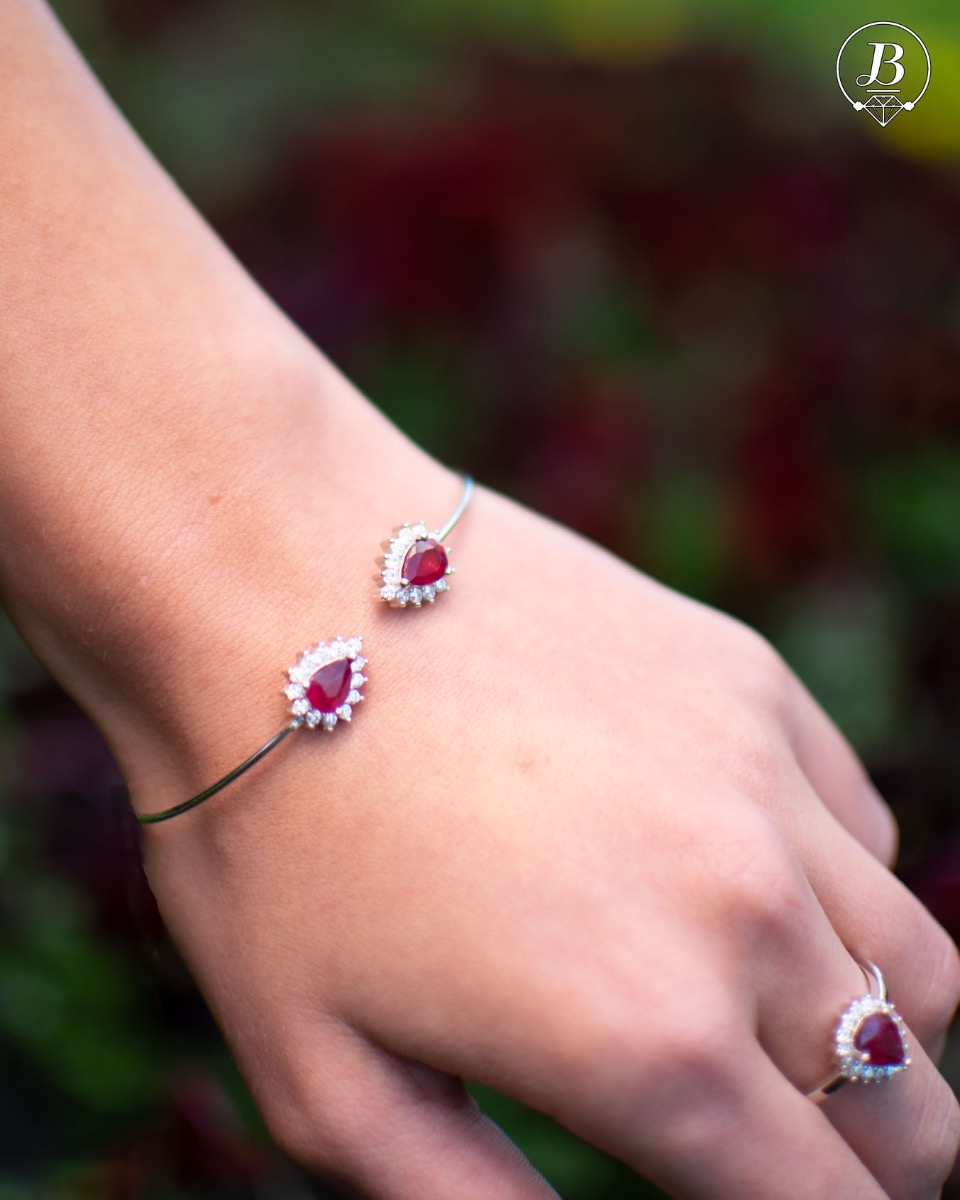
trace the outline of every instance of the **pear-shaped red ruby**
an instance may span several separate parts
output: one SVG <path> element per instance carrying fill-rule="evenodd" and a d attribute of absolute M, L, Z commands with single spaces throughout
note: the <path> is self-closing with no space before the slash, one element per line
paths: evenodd
<path fill-rule="evenodd" d="M 858 1026 L 854 1035 L 854 1044 L 857 1050 L 868 1055 L 870 1066 L 877 1067 L 903 1066 L 906 1059 L 906 1052 L 901 1034 L 897 1024 L 891 1015 L 885 1012 L 875 1012 L 865 1017 Z"/>
<path fill-rule="evenodd" d="M 406 585 L 413 587 L 424 587 L 435 583 L 445 576 L 448 566 L 448 559 L 444 547 L 433 538 L 424 538 L 415 542 L 405 556 L 401 571 L 402 578 Z"/>
<path fill-rule="evenodd" d="M 350 690 L 353 669 L 351 658 L 343 657 L 332 661 L 319 668 L 311 677 L 306 692 L 307 698 L 312 707 L 322 713 L 333 713 L 344 703 Z"/>

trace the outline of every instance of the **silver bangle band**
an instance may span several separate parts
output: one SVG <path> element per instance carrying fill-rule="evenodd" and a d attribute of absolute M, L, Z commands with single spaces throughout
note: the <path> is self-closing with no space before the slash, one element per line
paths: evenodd
<path fill-rule="evenodd" d="M 307 648 L 288 673 L 289 681 L 283 692 L 290 703 L 291 718 L 283 728 L 234 769 L 194 797 L 156 813 L 136 814 L 141 825 L 158 824 L 190 811 L 237 780 L 280 745 L 291 733 L 302 727 L 332 730 L 341 722 L 350 722 L 355 706 L 363 700 L 361 689 L 367 678 L 361 673 L 368 660 L 360 655 L 363 638 L 359 635 L 348 638 L 339 637 Z M 449 588 L 448 576 L 454 571 L 449 562 L 449 548 L 441 544 L 465 514 L 474 494 L 474 480 L 468 475 L 462 477 L 462 492 L 456 507 L 446 522 L 431 534 L 423 523 L 400 526 L 385 544 L 377 577 L 379 597 L 394 607 L 421 607 L 422 603 L 432 603 Z"/>

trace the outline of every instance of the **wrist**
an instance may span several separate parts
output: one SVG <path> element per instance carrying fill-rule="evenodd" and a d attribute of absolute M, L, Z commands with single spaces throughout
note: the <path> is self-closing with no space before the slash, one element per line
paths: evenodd
<path fill-rule="evenodd" d="M 11 606 L 30 645 L 103 730 L 138 802 L 150 785 L 143 806 L 166 805 L 209 784 L 277 731 L 284 721 L 283 673 L 305 646 L 340 633 L 366 632 L 380 615 L 372 575 L 379 544 L 397 522 L 443 514 L 455 501 L 457 482 L 400 434 L 312 349 L 303 358 L 235 381 L 231 388 L 238 417 L 252 428 L 240 439 L 211 422 L 174 487 L 160 460 L 142 481 L 136 507 L 109 498 L 73 523 L 68 562 L 33 563 L 31 574 L 63 571 L 70 595 L 51 602 L 48 588 L 26 589 Z"/>

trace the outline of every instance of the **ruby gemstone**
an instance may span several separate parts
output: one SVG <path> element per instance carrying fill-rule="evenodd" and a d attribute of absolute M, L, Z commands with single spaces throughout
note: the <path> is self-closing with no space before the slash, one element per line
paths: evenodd
<path fill-rule="evenodd" d="M 870 1065 L 876 1067 L 902 1066 L 907 1056 L 900 1032 L 896 1023 L 888 1013 L 873 1013 L 864 1018 L 858 1027 L 854 1036 L 854 1044 L 856 1049 L 868 1055 Z"/>
<path fill-rule="evenodd" d="M 448 565 L 447 555 L 442 545 L 434 539 L 428 538 L 416 541 L 405 556 L 401 572 L 402 579 L 410 586 L 424 587 L 435 583 L 445 576 Z"/>
<path fill-rule="evenodd" d="M 350 658 L 339 658 L 318 669 L 311 677 L 306 692 L 307 698 L 312 707 L 322 713 L 332 713 L 344 703 L 350 690 L 353 666 Z"/>

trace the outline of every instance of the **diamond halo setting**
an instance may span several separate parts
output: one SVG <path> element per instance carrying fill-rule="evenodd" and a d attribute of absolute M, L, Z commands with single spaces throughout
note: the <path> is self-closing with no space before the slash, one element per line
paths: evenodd
<path fill-rule="evenodd" d="M 866 1083 L 878 1082 L 904 1070 L 911 1063 L 905 1025 L 890 1000 L 872 995 L 866 995 L 852 1002 L 842 1015 L 835 1034 L 835 1060 L 842 1075 L 848 1079 Z"/>
<path fill-rule="evenodd" d="M 433 603 L 439 595 L 449 589 L 449 576 L 455 572 L 449 561 L 449 549 L 442 545 L 441 530 L 429 531 L 424 523 L 400 526 L 382 546 L 384 553 L 377 563 L 379 572 L 375 578 L 379 586 L 379 596 L 393 607 L 420 607 L 425 603 Z"/>
<path fill-rule="evenodd" d="M 368 661 L 361 655 L 362 637 L 345 638 L 338 636 L 330 642 L 321 642 L 304 650 L 298 661 L 288 672 L 289 682 L 283 691 L 288 700 L 294 725 L 331 731 L 341 722 L 350 722 L 355 707 L 364 699 L 361 689 L 368 679 L 361 671 Z"/>

